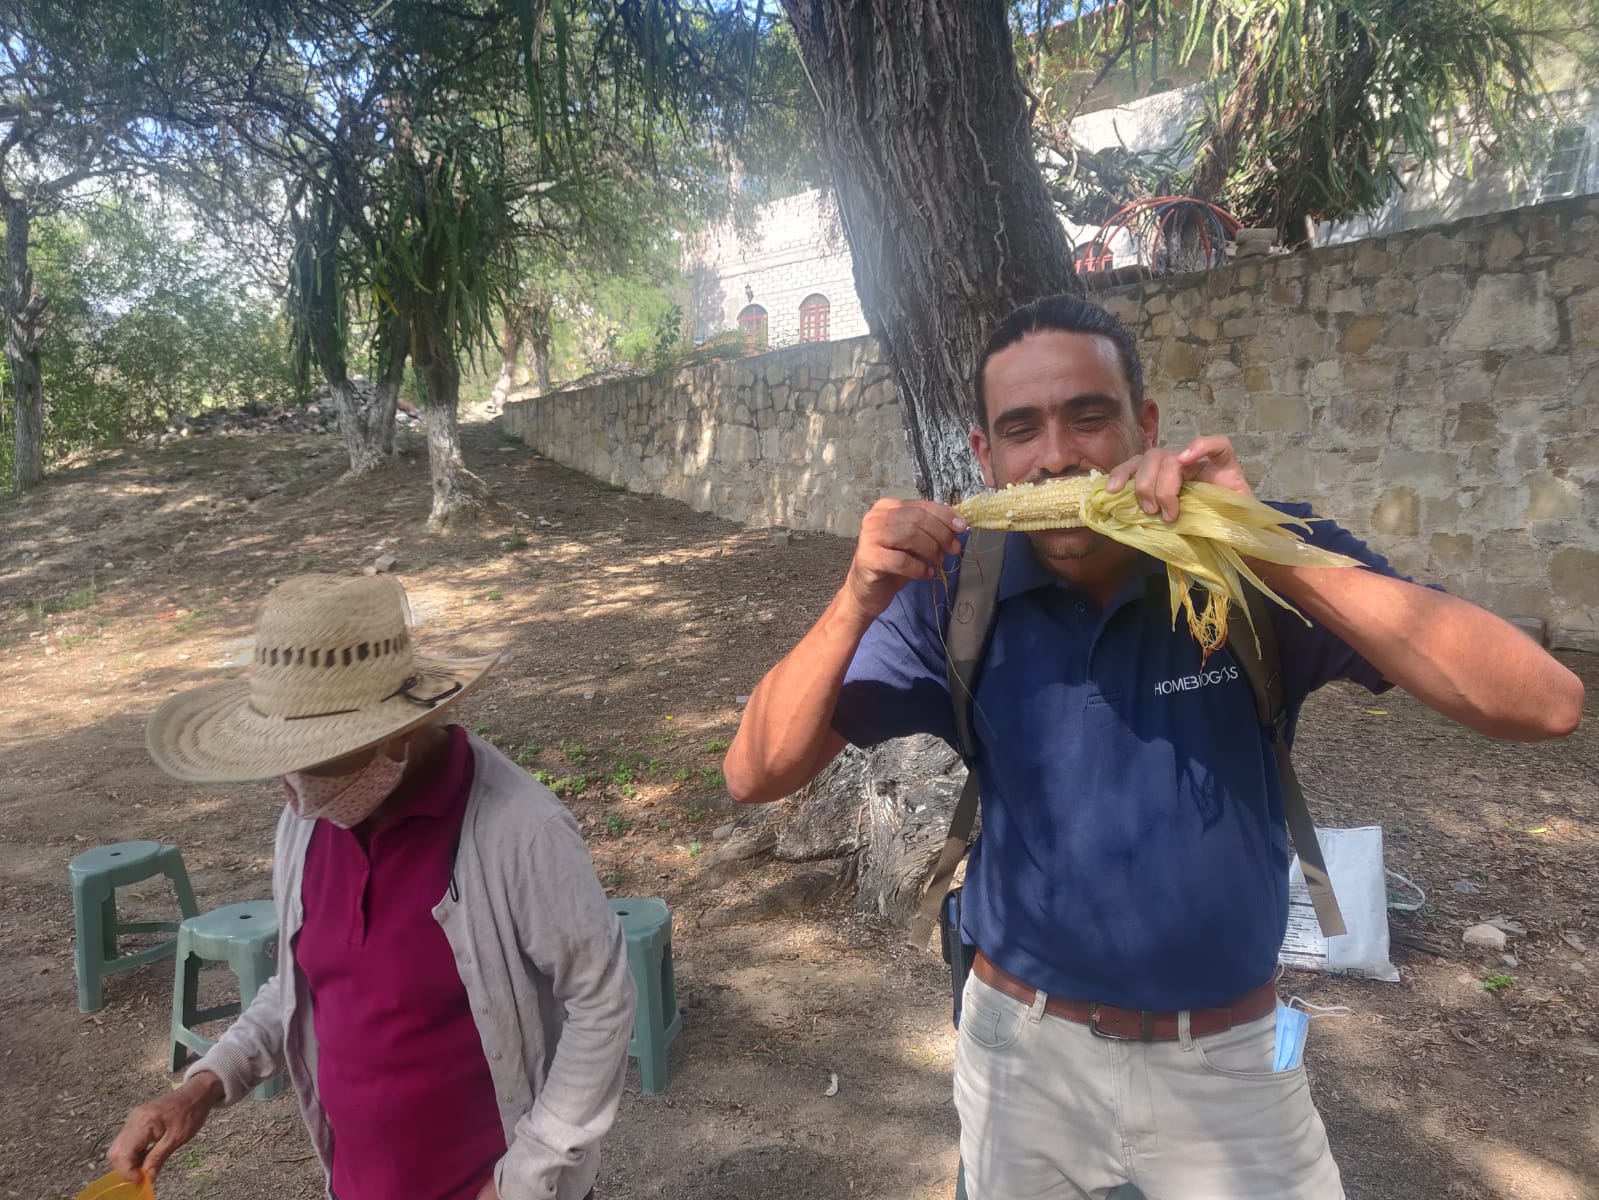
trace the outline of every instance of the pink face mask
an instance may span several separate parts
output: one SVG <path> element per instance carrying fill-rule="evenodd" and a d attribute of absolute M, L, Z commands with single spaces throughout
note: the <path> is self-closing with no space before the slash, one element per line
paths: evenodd
<path fill-rule="evenodd" d="M 372 762 L 354 773 L 336 776 L 319 776 L 296 771 L 282 777 L 289 803 L 296 815 L 304 819 L 324 819 L 341 828 L 348 829 L 367 819 L 398 787 L 404 774 L 405 760 L 395 761 L 380 751 Z"/>

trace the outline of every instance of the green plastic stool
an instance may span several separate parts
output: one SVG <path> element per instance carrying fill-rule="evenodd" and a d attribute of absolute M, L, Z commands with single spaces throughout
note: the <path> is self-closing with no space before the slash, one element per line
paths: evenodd
<path fill-rule="evenodd" d="M 667 1049 L 681 1031 L 682 1021 L 675 994 L 671 933 L 672 918 L 668 906 L 659 898 L 614 898 L 609 903 L 623 925 L 629 967 L 639 995 L 633 1033 L 628 1045 L 628 1055 L 638 1061 L 641 1089 L 646 1094 L 660 1094 L 665 1090 L 668 1078 Z"/>
<path fill-rule="evenodd" d="M 232 904 L 183 921 L 178 932 L 171 1026 L 171 1071 L 184 1068 L 190 1051 L 203 1056 L 215 1043 L 195 1030 L 196 1025 L 238 1015 L 276 971 L 277 915 L 272 901 L 252 901 Z M 199 976 L 203 962 L 226 962 L 238 980 L 240 1000 L 204 1009 L 198 1008 Z M 282 1088 L 281 1076 L 259 1085 L 252 1093 L 258 1099 L 269 1099 Z"/>
<path fill-rule="evenodd" d="M 171 879 L 183 918 L 194 917 L 199 910 L 178 848 L 155 841 L 134 841 L 98 847 L 75 856 L 68 865 L 74 905 L 76 978 L 80 1012 L 93 1013 L 103 1006 L 103 977 L 171 955 L 176 943 L 174 938 L 129 954 L 119 954 L 118 940 L 121 935 L 179 931 L 179 922 L 119 923 L 114 889 L 160 876 Z"/>

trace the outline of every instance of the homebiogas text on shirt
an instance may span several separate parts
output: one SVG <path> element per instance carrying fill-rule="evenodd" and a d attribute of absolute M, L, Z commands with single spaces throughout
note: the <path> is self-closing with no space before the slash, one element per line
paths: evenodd
<path fill-rule="evenodd" d="M 1190 691 L 1238 679 L 1240 669 L 1234 665 L 1227 665 L 1222 667 L 1155 682 L 1154 687 L 1155 694 L 1164 696 L 1179 692 Z"/>

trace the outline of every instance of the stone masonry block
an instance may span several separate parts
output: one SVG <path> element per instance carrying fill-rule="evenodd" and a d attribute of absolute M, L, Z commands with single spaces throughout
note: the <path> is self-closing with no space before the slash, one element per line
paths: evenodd
<path fill-rule="evenodd" d="M 1523 255 L 1525 249 L 1523 241 L 1515 232 L 1508 228 L 1499 228 L 1489 240 L 1484 257 L 1484 267 L 1489 270 L 1503 270 L 1509 267 Z"/>
<path fill-rule="evenodd" d="M 1455 423 L 1453 438 L 1456 442 L 1468 444 L 1495 442 L 1499 439 L 1498 408 L 1486 402 L 1468 402 L 1461 404 Z"/>
<path fill-rule="evenodd" d="M 1390 480 L 1409 484 L 1419 492 L 1435 494 L 1448 494 L 1456 487 L 1459 473 L 1459 460 L 1456 454 L 1448 451 L 1406 450 L 1389 449 L 1382 455 L 1381 464 L 1384 476 Z"/>
<path fill-rule="evenodd" d="M 1363 312 L 1368 307 L 1364 293 L 1360 287 L 1349 287 L 1333 291 L 1327 300 L 1326 307 L 1330 312 Z"/>
<path fill-rule="evenodd" d="M 1429 543 L 1432 556 L 1432 567 L 1435 572 L 1453 574 L 1467 572 L 1475 564 L 1475 542 L 1473 537 L 1467 534 L 1433 533 Z"/>
<path fill-rule="evenodd" d="M 1572 347 L 1599 347 L 1599 288 L 1589 291 L 1572 295 L 1565 302 Z"/>
<path fill-rule="evenodd" d="M 1374 304 L 1378 310 L 1388 313 L 1397 313 L 1409 310 L 1417 302 L 1418 290 L 1414 282 L 1401 276 L 1392 276 L 1378 281 L 1373 288 L 1372 296 Z"/>
<path fill-rule="evenodd" d="M 1496 577 L 1511 579 L 1534 579 L 1542 577 L 1547 567 L 1547 552 L 1539 547 L 1526 532 L 1519 530 L 1494 530 L 1486 533 L 1479 540 L 1481 561 Z"/>
<path fill-rule="evenodd" d="M 1339 348 L 1342 352 L 1355 355 L 1365 355 L 1382 334 L 1385 317 L 1375 314 L 1362 314 L 1349 317 L 1339 342 Z"/>
<path fill-rule="evenodd" d="M 1561 259 L 1554 264 L 1551 275 L 1553 285 L 1557 292 L 1563 293 L 1573 289 L 1599 287 L 1599 259 L 1589 258 L 1566 257 Z"/>
<path fill-rule="evenodd" d="M 1253 430 L 1268 432 L 1289 433 L 1307 433 L 1311 425 L 1311 406 L 1301 397 L 1268 394 L 1255 396 L 1253 403 L 1253 415 L 1250 425 Z"/>
<path fill-rule="evenodd" d="M 1494 381 L 1494 399 L 1501 403 L 1522 400 L 1544 400 L 1561 396 L 1565 390 L 1569 369 L 1569 361 L 1564 355 L 1512 359 L 1502 367 Z"/>
<path fill-rule="evenodd" d="M 1204 362 L 1204 347 L 1193 343 L 1173 341 L 1166 344 L 1162 357 L 1162 364 L 1165 374 L 1174 380 L 1192 380 L 1198 378 Z"/>
<path fill-rule="evenodd" d="M 1440 273 L 1427 276 L 1418 285 L 1415 311 L 1419 315 L 1451 320 L 1462 312 L 1468 301 L 1471 293 L 1470 285 L 1463 276 L 1451 273 Z"/>
<path fill-rule="evenodd" d="M 1436 322 L 1426 317 L 1419 317 L 1397 314 L 1385 319 L 1381 341 L 1384 347 L 1392 349 L 1427 349 L 1437 344 L 1439 337 L 1439 328 Z"/>
<path fill-rule="evenodd" d="M 1551 589 L 1560 600 L 1574 608 L 1587 609 L 1592 613 L 1599 609 L 1599 550 L 1585 547 L 1567 546 L 1556 551 L 1551 561 L 1549 579 Z"/>
<path fill-rule="evenodd" d="M 1418 275 L 1440 267 L 1460 265 L 1463 260 L 1462 248 L 1455 239 L 1441 232 L 1431 230 L 1415 240 L 1406 255 L 1408 267 Z"/>
<path fill-rule="evenodd" d="M 1528 474 L 1523 481 L 1527 491 L 1526 521 L 1574 518 L 1580 513 L 1582 494 L 1575 480 L 1557 475 L 1549 471 L 1536 471 Z"/>
<path fill-rule="evenodd" d="M 1502 352 L 1531 349 L 1546 350 L 1554 348 L 1560 341 L 1559 314 L 1551 293 L 1547 272 L 1540 271 L 1524 274 L 1485 274 L 1479 278 L 1466 309 L 1447 339 L 1448 348 L 1459 351 L 1492 350 Z"/>
<path fill-rule="evenodd" d="M 1381 242 L 1368 241 L 1357 244 L 1353 272 L 1356 279 L 1382 278 L 1393 273 L 1397 265 L 1394 255 L 1388 252 Z"/>
<path fill-rule="evenodd" d="M 1372 513 L 1371 526 L 1377 533 L 1401 536 L 1416 536 L 1419 532 L 1419 498 L 1413 489 L 1406 487 L 1395 487 L 1384 491 Z"/>

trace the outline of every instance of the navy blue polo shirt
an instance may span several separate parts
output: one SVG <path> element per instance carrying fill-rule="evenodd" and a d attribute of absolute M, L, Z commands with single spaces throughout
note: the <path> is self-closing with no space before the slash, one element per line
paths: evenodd
<path fill-rule="evenodd" d="M 1045 570 L 1022 533 L 1008 537 L 995 626 L 974 697 L 983 818 L 963 892 L 963 934 L 999 966 L 1055 996 L 1156 1011 L 1223 1005 L 1271 977 L 1286 927 L 1288 851 L 1280 785 L 1271 746 L 1256 717 L 1251 685 L 1227 647 L 1202 664 L 1200 648 L 1180 617 L 1174 631 L 1164 565 L 1145 557 L 1105 610 Z M 917 732 L 956 742 L 942 636 L 947 620 L 946 585 L 919 580 L 904 588 L 866 634 L 849 668 L 833 718 L 833 728 L 860 747 Z M 1334 679 L 1353 679 L 1377 693 L 1389 686 L 1374 668 L 1329 631 L 1280 608 L 1274 614 L 1290 722 L 1309 692 Z M 1308 540 L 1399 578 L 1386 560 L 1330 521 L 1314 520 Z M 1276 505 L 1293 516 L 1311 517 L 1308 505 Z M 1250 637 L 1247 623 L 1234 619 L 1231 637 Z M 946 576 L 952 589 L 959 562 L 952 559 Z"/>

